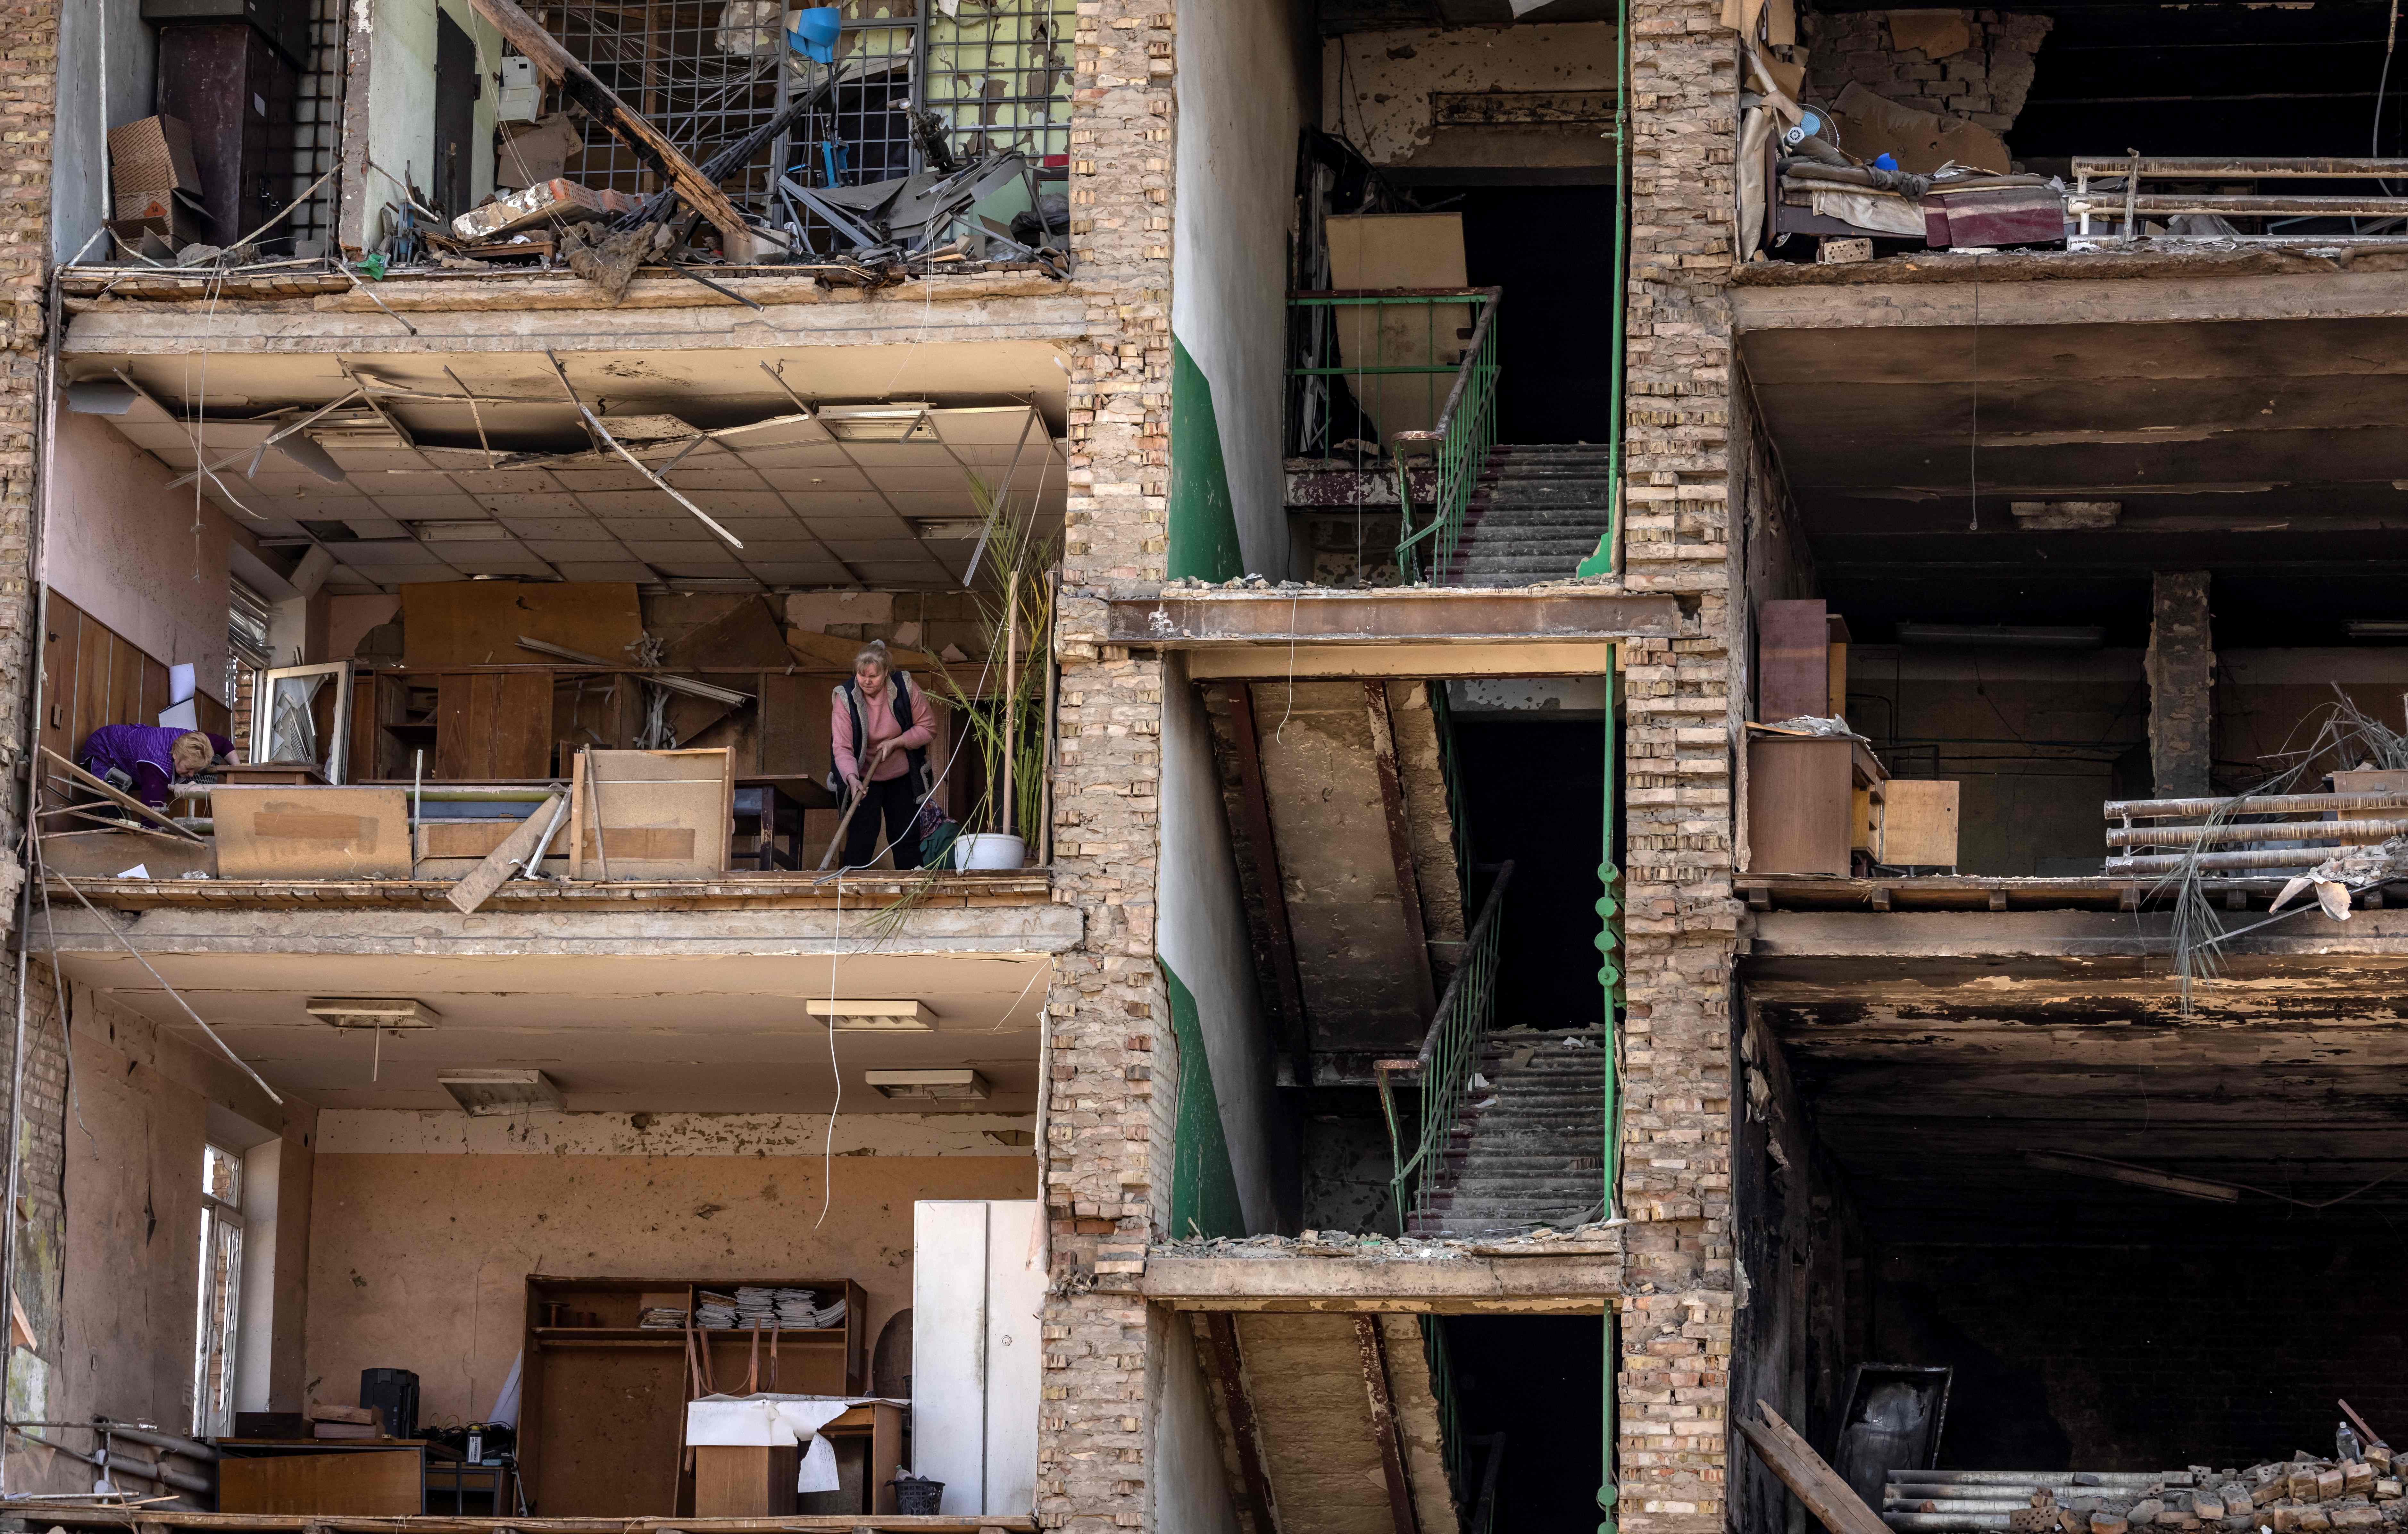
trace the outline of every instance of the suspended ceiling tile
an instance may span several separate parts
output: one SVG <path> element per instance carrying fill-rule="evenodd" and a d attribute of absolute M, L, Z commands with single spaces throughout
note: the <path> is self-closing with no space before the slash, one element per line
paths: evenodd
<path fill-rule="evenodd" d="M 918 494 L 890 493 L 887 498 L 899 515 L 914 519 L 979 520 L 980 514 L 976 502 L 965 492 L 957 494 Z"/>
<path fill-rule="evenodd" d="M 599 540 L 603 530 L 596 519 L 583 516 L 539 516 L 521 515 L 507 511 L 497 518 L 509 532 L 522 538 L 577 540 Z"/>
<path fill-rule="evenodd" d="M 345 508 L 338 518 L 313 518 L 309 520 L 338 520 L 361 538 L 379 539 L 405 538 L 410 536 L 399 521 L 394 518 L 368 514 L 364 510 Z"/>
<path fill-rule="evenodd" d="M 389 515 L 407 521 L 433 520 L 473 521 L 491 520 L 487 508 L 473 496 L 456 492 L 446 494 L 398 494 L 389 491 L 378 491 L 372 495 L 376 505 Z"/>
<path fill-rule="evenodd" d="M 815 466 L 805 467 L 766 467 L 761 472 L 761 479 L 779 492 L 829 494 L 869 494 L 872 488 L 868 477 L 859 469 L 847 466 Z"/>
<path fill-rule="evenodd" d="M 888 538 L 899 537 L 905 531 L 895 516 L 881 507 L 876 516 L 810 516 L 807 520 L 810 532 L 817 537 L 829 541 Z"/>
<path fill-rule="evenodd" d="M 525 544 L 538 556 L 555 563 L 605 563 L 624 559 L 624 545 L 614 541 L 577 540 L 537 538 Z"/>
<path fill-rule="evenodd" d="M 730 463 L 717 466 L 698 466 L 690 458 L 663 475 L 670 483 L 687 494 L 701 492 L 759 492 L 763 482 L 759 474 L 745 465 Z"/>
<path fill-rule="evenodd" d="M 744 446 L 738 450 L 743 462 L 757 468 L 820 468 L 850 466 L 853 462 L 841 444 L 827 442 L 815 445 L 767 447 Z"/>
<path fill-rule="evenodd" d="M 706 508 L 714 517 L 739 516 L 774 517 L 791 523 L 792 517 L 784 500 L 774 492 L 758 488 L 759 480 L 751 479 L 742 489 L 719 491 L 710 495 Z M 679 489 L 693 494 L 681 479 L 672 479 Z M 701 495 L 692 495 L 699 504 L 706 499 Z"/>
<path fill-rule="evenodd" d="M 881 539 L 877 540 L 863 540 L 831 541 L 832 552 L 849 563 L 882 560 L 898 561 L 910 559 L 924 552 L 923 545 L 916 539 Z"/>
<path fill-rule="evenodd" d="M 559 482 L 549 472 L 537 469 L 479 469 L 472 487 L 481 494 L 519 496 L 557 494 L 560 490 Z"/>
<path fill-rule="evenodd" d="M 959 579 L 934 559 L 910 563 L 850 562 L 866 582 L 873 586 L 889 583 L 906 585 L 951 584 Z"/>
<path fill-rule="evenodd" d="M 872 469 L 868 478 L 877 488 L 888 494 L 948 495 L 967 504 L 968 497 L 968 474 L 963 467 L 948 462 L 911 466 L 884 466 Z"/>
<path fill-rule="evenodd" d="M 1019 441 L 1025 431 L 1032 446 L 1045 439 L 1045 428 L 1040 419 L 1031 425 L 1035 411 L 1026 406 L 959 407 L 931 411 L 931 420 L 940 437 L 952 446 L 1001 443 L 1009 445 Z"/>
<path fill-rule="evenodd" d="M 752 564 L 747 566 L 767 585 L 803 585 L 828 582 L 844 582 L 848 578 L 841 566 L 826 563 L 780 562 Z"/>
<path fill-rule="evenodd" d="M 450 562 L 426 546 L 406 538 L 335 545 L 330 552 L 338 552 L 341 561 L 357 568 L 374 571 L 380 577 L 389 569 L 414 566 L 448 566 Z M 461 545 L 464 550 L 474 545 Z"/>
<path fill-rule="evenodd" d="M 534 517 L 584 517 L 591 509 L 579 496 L 564 492 L 541 493 L 520 493 L 512 492 L 494 496 L 494 509 L 505 516 Z M 477 488 L 484 489 L 480 482 Z"/>
<path fill-rule="evenodd" d="M 621 581 L 649 582 L 656 578 L 656 572 L 643 563 L 622 558 L 614 560 L 599 560 L 585 562 L 554 561 L 555 567 L 565 581 L 607 582 Z"/>
<path fill-rule="evenodd" d="M 413 450 L 363 445 L 337 436 L 321 437 L 322 443 L 340 466 L 353 474 L 388 471 L 436 472 L 432 466 Z"/>
<path fill-rule="evenodd" d="M 799 448 L 829 446 L 832 440 L 824 425 L 808 417 L 796 415 L 777 416 L 756 423 L 717 430 L 710 434 L 714 442 L 736 452 L 749 454 L 756 451 L 784 451 Z"/>
<path fill-rule="evenodd" d="M 560 467 L 550 471 L 564 488 L 580 495 L 652 488 L 652 481 L 643 475 L 630 468 L 579 467 L 575 468 Z"/>

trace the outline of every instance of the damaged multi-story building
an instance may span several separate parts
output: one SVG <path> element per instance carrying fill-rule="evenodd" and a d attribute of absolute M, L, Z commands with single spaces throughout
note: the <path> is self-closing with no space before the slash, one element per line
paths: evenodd
<path fill-rule="evenodd" d="M 2382 1273 L 2401 1254 L 2393 880 L 2408 873 L 2408 628 L 2394 332 L 2408 246 L 2394 12 L 2369 0 L 1899 9 L 1739 0 L 33 0 L 5 9 L 8 366 L 0 382 L 0 738 L 10 765 L 5 1516 L 37 1530 L 1036 1530 L 1956 1534 L 2353 1528 L 2408 1516 L 2381 1431 L 2408 1422 Z"/>

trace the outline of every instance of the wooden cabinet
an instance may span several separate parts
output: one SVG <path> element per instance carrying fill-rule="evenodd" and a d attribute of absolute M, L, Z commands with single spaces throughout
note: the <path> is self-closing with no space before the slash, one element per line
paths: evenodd
<path fill-rule="evenodd" d="M 867 1389 L 866 1293 L 851 1280 L 767 1277 L 736 1279 L 577 1278 L 534 1275 L 527 1280 L 527 1313 L 519 1446 L 521 1477 L 534 1514 L 540 1517 L 695 1516 L 695 1481 L 681 1454 L 685 1402 L 698 1395 L 758 1390 L 853 1397 Z M 683 1330 L 642 1330 L 638 1324 L 645 1295 L 682 1294 L 690 1312 L 695 1288 L 731 1294 L 741 1283 L 799 1288 L 847 1300 L 843 1325 L 820 1331 L 703 1331 L 690 1336 Z"/>
<path fill-rule="evenodd" d="M 1856 790 L 1872 789 L 1883 781 L 1880 767 L 1863 742 L 1849 738 L 1758 735 L 1748 741 L 1748 872 L 1847 876 L 1856 817 Z"/>

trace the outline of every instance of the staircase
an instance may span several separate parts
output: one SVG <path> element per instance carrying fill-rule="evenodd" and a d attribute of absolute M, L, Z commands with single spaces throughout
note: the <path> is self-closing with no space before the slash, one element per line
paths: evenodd
<path fill-rule="evenodd" d="M 1599 1029 L 1548 1031 L 1516 1028 L 1490 1034 L 1483 1043 L 1476 1082 L 1467 1093 L 1443 1155 L 1441 1171 L 1424 1209 L 1412 1215 L 1409 1233 L 1420 1237 L 1466 1237 L 1601 1217 L 1605 1034 Z"/>
<path fill-rule="evenodd" d="M 1449 585 L 1521 586 L 1574 577 L 1579 563 L 1593 554 L 1611 525 L 1610 446 L 1578 444 L 1555 446 L 1500 446 L 1491 449 L 1481 480 L 1472 491 L 1464 530 L 1444 580 Z"/>

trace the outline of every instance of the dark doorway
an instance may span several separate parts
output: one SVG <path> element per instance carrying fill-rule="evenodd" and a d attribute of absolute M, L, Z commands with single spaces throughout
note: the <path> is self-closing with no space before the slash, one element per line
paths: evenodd
<path fill-rule="evenodd" d="M 1494 1528 L 1584 1530 L 1598 1523 L 1596 1495 L 1603 1471 L 1605 1361 L 1610 1354 L 1606 1318 L 1599 1316 L 1455 1316 L 1441 1320 L 1456 1392 L 1458 1430 L 1466 1436 L 1464 1459 L 1467 1498 L 1477 1500 L 1490 1435 L 1504 1434 Z"/>
<path fill-rule="evenodd" d="M 1468 280 L 1471 285 L 1503 288 L 1498 334 L 1500 441 L 1526 444 L 1603 442 L 1608 437 L 1612 322 L 1611 269 L 1615 194 L 1611 185 L 1497 186 L 1416 189 L 1424 206 L 1463 214 Z"/>
<path fill-rule="evenodd" d="M 438 11 L 434 152 L 430 194 L 437 210 L 454 218 L 471 208 L 476 105 L 480 95 L 481 80 L 473 39 L 448 14 Z"/>
<path fill-rule="evenodd" d="M 1516 867 L 1502 907 L 1496 1026 L 1590 1027 L 1600 1022 L 1602 992 L 1598 982 L 1598 872 L 1602 848 L 1605 725 L 1601 720 L 1528 722 L 1484 719 L 1455 723 L 1455 756 L 1470 823 L 1473 860 L 1482 866 L 1512 861 Z M 1489 882 L 1484 876 L 1473 882 L 1473 896 L 1484 900 Z"/>

